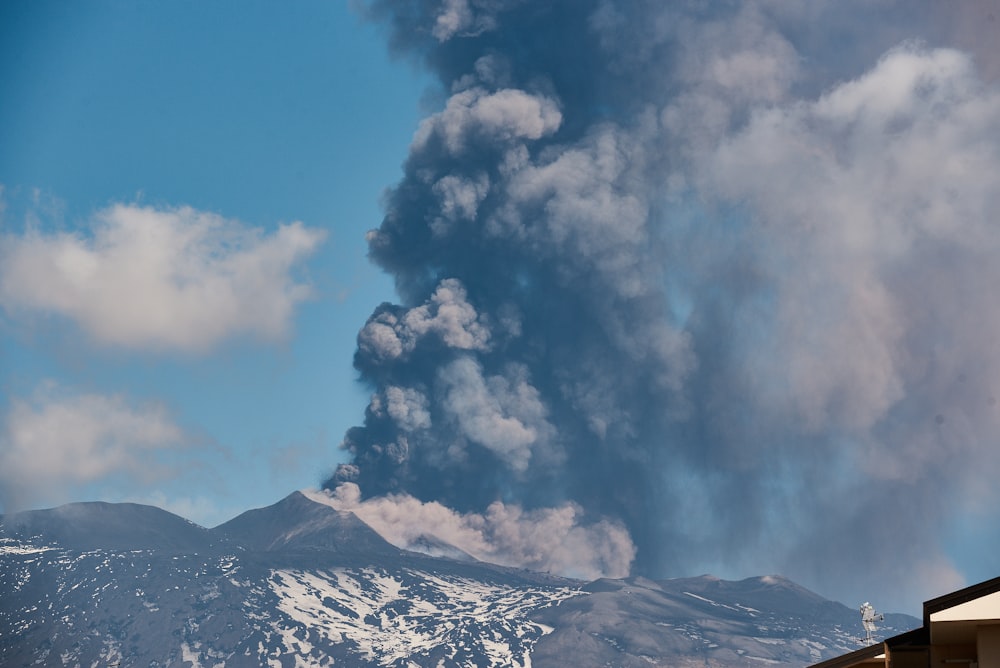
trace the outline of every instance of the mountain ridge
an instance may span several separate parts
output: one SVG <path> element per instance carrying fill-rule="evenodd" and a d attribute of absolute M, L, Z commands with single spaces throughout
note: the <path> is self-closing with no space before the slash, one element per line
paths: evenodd
<path fill-rule="evenodd" d="M 800 666 L 857 648 L 858 612 L 828 600 L 778 575 L 731 582 L 708 576 L 656 581 L 641 577 L 585 582 L 465 559 L 429 556 L 395 548 L 350 512 L 336 510 L 296 492 L 267 507 L 250 510 L 209 530 L 155 507 L 132 504 L 79 504 L 0 517 L 0 665 L 69 663 L 173 666 L 228 665 L 467 666 L 659 665 L 725 668 L 755 665 Z M 920 625 L 915 618 L 887 616 L 885 632 Z M 100 528 L 117 516 L 129 524 Z M 82 535 L 81 527 L 102 529 Z M 444 549 L 429 538 L 429 549 Z"/>
<path fill-rule="evenodd" d="M 21 511 L 0 516 L 0 535 L 27 537 L 34 535 L 44 535 L 54 542 L 71 544 L 76 548 L 189 549 L 196 548 L 210 539 L 210 531 L 178 515 L 151 505 L 131 503 L 111 503 L 94 501 L 71 503 L 49 509 Z"/>
<path fill-rule="evenodd" d="M 210 530 L 213 534 L 248 547 L 270 551 L 285 549 L 325 549 L 348 553 L 374 554 L 395 554 L 399 551 L 350 511 L 340 511 L 310 499 L 297 490 L 271 506 L 249 510 Z M 297 521 L 290 527 L 287 521 L 288 517 L 296 517 Z"/>

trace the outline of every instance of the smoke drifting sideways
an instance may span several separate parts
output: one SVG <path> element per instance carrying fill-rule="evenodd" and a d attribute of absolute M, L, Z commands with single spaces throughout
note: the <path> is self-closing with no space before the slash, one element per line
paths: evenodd
<path fill-rule="evenodd" d="M 355 510 L 403 546 L 431 536 L 493 561 L 590 577 L 634 573 L 663 577 L 712 571 L 724 576 L 781 572 L 841 601 L 883 594 L 882 605 L 913 606 L 966 580 L 946 544 L 956 518 L 995 518 L 1000 468 L 1000 308 L 1000 242 L 995 219 L 1000 197 L 1000 52 L 981 32 L 993 17 L 986 3 L 949 4 L 947 17 L 934 5 L 909 2 L 677 2 L 452 0 L 399 3 L 375 0 L 365 10 L 388 28 L 392 48 L 436 74 L 442 102 L 415 132 L 403 179 L 387 196 L 385 219 L 368 237 L 371 258 L 394 277 L 401 304 L 381 304 L 359 333 L 355 366 L 374 391 L 362 425 L 349 430 L 342 444 L 351 456 L 324 485 L 335 504 Z"/>

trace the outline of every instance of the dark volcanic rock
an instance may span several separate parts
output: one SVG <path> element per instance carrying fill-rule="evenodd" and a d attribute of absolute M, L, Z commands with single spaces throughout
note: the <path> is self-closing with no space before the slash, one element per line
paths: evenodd
<path fill-rule="evenodd" d="M 400 550 L 391 545 L 352 513 L 338 510 L 311 500 L 299 492 L 294 492 L 274 505 L 245 512 L 210 531 L 214 535 L 253 550 L 271 551 L 317 549 L 343 554 L 380 555 L 398 555 Z"/>

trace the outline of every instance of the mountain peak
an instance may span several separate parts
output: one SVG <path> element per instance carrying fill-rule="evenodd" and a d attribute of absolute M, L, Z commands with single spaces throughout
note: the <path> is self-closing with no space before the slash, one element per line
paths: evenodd
<path fill-rule="evenodd" d="M 212 533 L 250 548 L 268 551 L 283 550 L 319 549 L 330 550 L 344 554 L 397 554 L 399 550 L 387 542 L 366 524 L 349 511 L 339 511 L 327 505 L 313 501 L 297 490 L 271 506 L 250 510 L 227 522 L 212 529 Z"/>

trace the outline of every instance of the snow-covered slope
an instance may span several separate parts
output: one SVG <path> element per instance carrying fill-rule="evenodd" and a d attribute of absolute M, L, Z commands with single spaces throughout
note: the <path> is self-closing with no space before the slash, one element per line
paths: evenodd
<path fill-rule="evenodd" d="M 85 504 L 0 518 L 0 665 L 163 666 L 598 666 L 720 666 L 801 665 L 857 647 L 857 612 L 825 600 L 781 578 L 756 578 L 733 584 L 710 577 L 656 582 L 640 579 L 580 582 L 462 559 L 437 558 L 395 549 L 350 513 L 339 512 L 296 493 L 273 506 L 249 512 L 210 531 L 153 507 L 124 504 Z M 920 623 L 907 617 L 896 621 L 895 632 Z"/>
<path fill-rule="evenodd" d="M 538 610 L 582 593 L 576 588 L 505 583 L 438 572 L 405 569 L 394 572 L 381 567 L 313 572 L 282 570 L 272 572 L 269 582 L 278 599 L 278 608 L 286 617 L 315 632 L 314 641 L 330 644 L 347 643 L 356 646 L 359 660 L 382 666 L 406 665 L 411 662 L 421 666 L 453 665 L 531 666 L 530 652 L 539 638 L 551 629 L 529 618 Z"/>
<path fill-rule="evenodd" d="M 590 595 L 569 600 L 558 610 L 541 610 L 535 619 L 554 626 L 557 630 L 538 644 L 534 656 L 538 664 L 556 665 L 558 660 L 583 661 L 585 665 L 704 667 L 779 665 L 803 666 L 859 648 L 859 612 L 827 600 L 777 575 L 757 577 L 735 582 L 706 576 L 655 582 L 642 578 L 596 581 L 582 587 Z M 888 615 L 883 630 L 891 636 L 919 625 L 919 620 L 903 615 Z"/>

